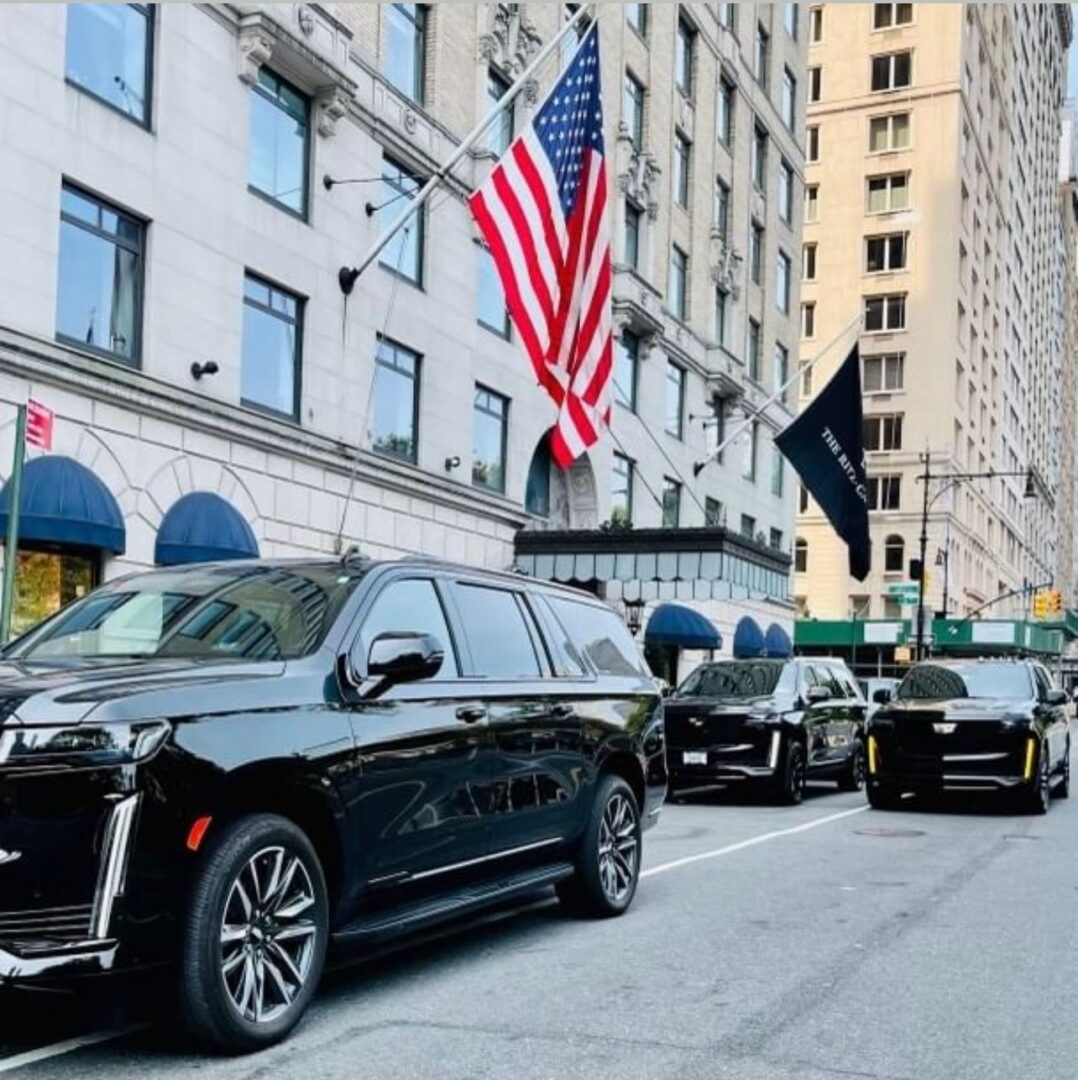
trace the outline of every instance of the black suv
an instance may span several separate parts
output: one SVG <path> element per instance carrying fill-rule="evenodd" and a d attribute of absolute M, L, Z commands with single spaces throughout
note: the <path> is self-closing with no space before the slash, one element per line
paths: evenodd
<path fill-rule="evenodd" d="M 383 564 L 350 557 L 340 561 L 222 563 L 150 572 L 117 580 L 81 599 L 6 649 L 0 669 L 0 981 L 23 984 L 161 963 L 174 965 L 186 1020 L 203 1039 L 234 1050 L 256 1049 L 285 1036 L 315 992 L 328 946 L 372 943 L 550 884 L 573 910 L 608 916 L 626 911 L 638 883 L 642 831 L 657 818 L 666 784 L 661 700 L 621 619 L 593 597 L 546 583 L 419 560 Z"/>
<path fill-rule="evenodd" d="M 1033 661 L 989 660 L 929 661 L 913 666 L 897 689 L 895 700 L 883 702 L 868 724 L 869 770 L 868 799 L 875 808 L 894 808 L 904 792 L 927 794 L 946 790 L 1011 792 L 1036 814 L 1048 811 L 1053 786 L 1060 798 L 1069 794 L 1070 740 L 1066 692 L 1055 687 L 1045 667 Z"/>
<path fill-rule="evenodd" d="M 670 791 L 722 784 L 750 782 L 765 786 L 782 802 L 797 803 L 802 800 L 806 779 L 835 779 L 843 790 L 856 791 L 863 786 L 866 761 L 864 735 L 866 702 L 844 661 L 827 658 L 801 658 L 784 661 L 766 659 L 709 661 L 694 670 L 666 703 L 665 719 Z"/>

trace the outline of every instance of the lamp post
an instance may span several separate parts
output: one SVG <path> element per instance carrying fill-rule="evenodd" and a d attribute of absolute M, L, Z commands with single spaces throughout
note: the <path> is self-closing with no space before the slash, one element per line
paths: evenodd
<path fill-rule="evenodd" d="M 957 473 L 931 473 L 931 454 L 927 451 L 919 457 L 926 468 L 916 479 L 924 484 L 919 552 L 920 556 L 918 599 L 916 621 L 916 658 L 919 662 L 925 658 L 924 610 L 925 590 L 925 567 L 928 537 L 927 531 L 929 511 L 939 497 L 959 484 L 974 480 L 1010 477 L 1022 477 L 1026 482 L 1023 497 L 1028 499 L 1037 497 L 1038 487 L 1033 469 L 1009 471 L 990 470 L 979 472 Z M 932 480 L 944 481 L 939 490 L 930 497 L 929 485 Z M 947 556 L 947 571 L 949 575 L 949 560 L 950 554 L 948 549 Z"/>
<path fill-rule="evenodd" d="M 623 605 L 625 612 L 625 616 L 626 624 L 634 640 L 642 626 L 642 616 L 645 605 L 645 601 L 641 598 L 636 600 L 624 600 Z"/>

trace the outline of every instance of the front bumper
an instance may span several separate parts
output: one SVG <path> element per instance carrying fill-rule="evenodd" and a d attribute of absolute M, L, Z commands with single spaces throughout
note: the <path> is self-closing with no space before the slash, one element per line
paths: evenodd
<path fill-rule="evenodd" d="M 927 773 L 923 771 L 907 772 L 880 771 L 868 777 L 868 784 L 874 788 L 887 787 L 903 791 L 935 790 L 940 791 L 1005 791 L 1034 786 L 1035 781 L 1027 780 L 1023 776 L 986 774 L 951 774 L 944 772 Z"/>
<path fill-rule="evenodd" d="M 719 743 L 701 747 L 671 747 L 668 752 L 668 767 L 671 787 L 688 788 L 718 783 L 771 780 L 775 775 L 779 764 L 781 748 L 781 732 L 773 729 L 764 745 L 748 743 Z M 706 760 L 693 760 L 702 755 Z"/>
<path fill-rule="evenodd" d="M 114 968 L 119 944 L 116 940 L 105 938 L 61 943 L 49 942 L 0 942 L 0 985 L 17 985 L 41 980 L 56 979 L 61 980 L 108 973 Z"/>

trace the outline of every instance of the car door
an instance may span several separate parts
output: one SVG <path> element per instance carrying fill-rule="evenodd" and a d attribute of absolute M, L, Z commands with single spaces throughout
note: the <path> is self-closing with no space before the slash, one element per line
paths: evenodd
<path fill-rule="evenodd" d="M 814 664 L 820 684 L 828 687 L 829 699 L 820 703 L 821 723 L 824 747 L 820 757 L 819 764 L 824 767 L 832 767 L 844 761 L 849 737 L 847 730 L 847 693 L 839 672 L 833 664 Z"/>
<path fill-rule="evenodd" d="M 356 857 L 363 868 L 363 879 L 372 891 L 398 899 L 423 881 L 422 892 L 454 881 L 489 854 L 491 771 L 490 737 L 484 707 L 460 672 L 459 645 L 446 609 L 444 588 L 435 575 L 397 576 L 386 582 L 364 607 L 352 645 L 360 671 L 377 635 L 397 631 L 434 634 L 443 644 L 445 654 L 441 670 L 431 680 L 394 686 L 376 699 L 359 701 L 349 707 L 360 768 L 359 794 L 350 810 Z"/>
<path fill-rule="evenodd" d="M 487 711 L 492 750 L 491 852 L 497 860 L 542 861 L 575 831 L 583 760 L 581 724 L 571 692 L 555 686 L 550 656 L 525 589 L 482 580 L 456 579 L 452 587 L 455 612 L 463 630 L 465 676 L 475 680 L 477 692 Z"/>
<path fill-rule="evenodd" d="M 855 740 L 863 735 L 865 721 L 867 713 L 867 703 L 858 683 L 846 667 L 842 665 L 836 667 L 837 674 L 846 692 L 845 700 L 841 707 L 841 732 L 843 739 L 843 759 L 847 760 L 852 752 Z"/>
<path fill-rule="evenodd" d="M 808 766 L 810 770 L 826 766 L 828 753 L 827 743 L 831 692 L 825 669 L 812 665 L 806 665 L 802 671 L 802 686 L 801 699 L 804 704 L 802 723 L 805 731 Z M 820 700 L 810 700 L 810 692 L 821 686 L 828 690 L 828 698 Z"/>
<path fill-rule="evenodd" d="M 1049 752 L 1049 762 L 1053 769 L 1061 762 L 1066 752 L 1066 743 L 1068 728 L 1065 706 L 1049 704 L 1049 695 L 1054 688 L 1050 675 L 1042 665 L 1035 665 L 1034 673 L 1037 690 L 1037 710 L 1041 717 Z"/>

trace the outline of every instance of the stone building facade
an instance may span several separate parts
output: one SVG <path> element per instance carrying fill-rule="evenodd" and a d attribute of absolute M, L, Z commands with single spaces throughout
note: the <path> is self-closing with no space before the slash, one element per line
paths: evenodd
<path fill-rule="evenodd" d="M 415 551 L 494 568 L 514 564 L 521 529 L 563 537 L 611 522 L 625 526 L 703 529 L 696 540 L 751 568 L 733 579 L 720 563 L 707 587 L 679 576 L 581 581 L 615 602 L 682 596 L 728 632 L 745 611 L 789 628 L 794 479 L 775 464 L 770 436 L 791 418 L 793 399 L 767 410 L 749 442 L 696 471 L 725 427 L 762 402 L 795 355 L 803 164 L 805 29 L 795 5 L 599 5 L 607 151 L 615 186 L 612 215 L 620 383 L 628 400 L 615 407 L 613 434 L 564 476 L 551 468 L 544 440 L 554 418 L 504 317 L 504 304 L 464 202 L 572 52 L 569 42 L 516 101 L 511 119 L 492 126 L 409 228 L 345 293 L 340 280 L 401 206 L 571 15 L 574 4 L 309 5 L 293 4 L 3 5 L 0 27 L 0 480 L 11 466 L 14 406 L 32 397 L 56 411 L 54 453 L 76 460 L 107 487 L 124 521 L 123 551 L 74 551 L 84 561 L 66 573 L 63 545 L 34 543 L 57 583 L 45 606 L 126 570 L 153 565 L 160 524 L 184 494 L 214 492 L 246 521 L 263 556 L 329 553 L 354 542 L 376 557 Z"/>

